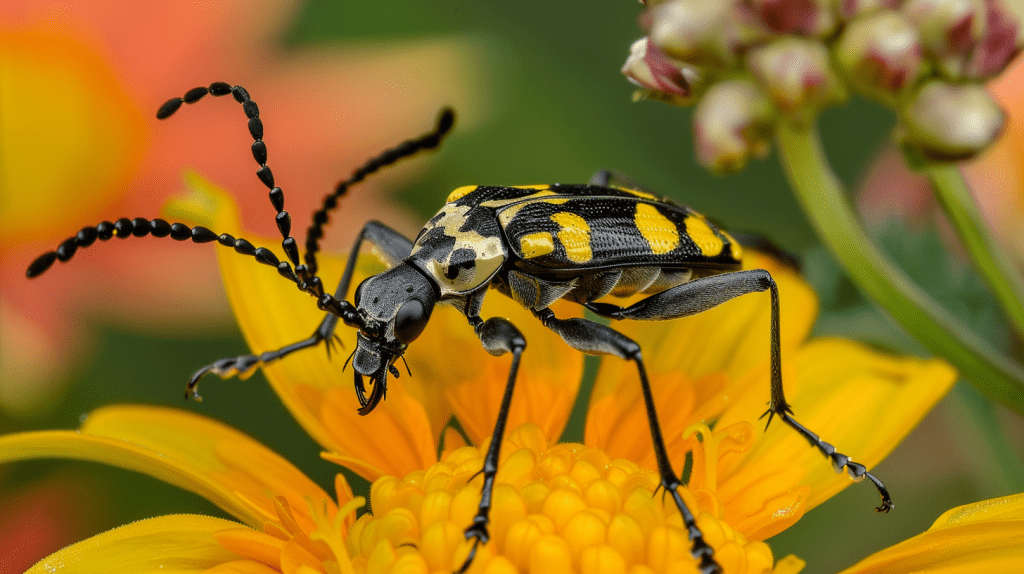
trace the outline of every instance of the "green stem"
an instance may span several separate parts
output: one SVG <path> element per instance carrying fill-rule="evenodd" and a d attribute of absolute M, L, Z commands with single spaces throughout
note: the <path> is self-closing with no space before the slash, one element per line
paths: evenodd
<path fill-rule="evenodd" d="M 988 282 L 1004 312 L 1019 335 L 1024 339 L 1024 282 L 1017 271 L 1005 256 L 1002 250 L 989 234 L 983 218 L 957 166 L 953 164 L 928 164 L 924 170 L 930 180 L 940 202 L 978 268 Z"/>
<path fill-rule="evenodd" d="M 845 196 L 843 187 L 829 166 L 814 127 L 798 128 L 780 121 L 776 134 L 780 157 L 790 182 L 808 217 L 827 246 L 859 288 L 880 305 L 905 329 L 930 351 L 952 363 L 964 378 L 989 397 L 1024 415 L 1024 368 L 1008 359 L 962 325 L 939 306 L 876 247 L 857 221 Z"/>

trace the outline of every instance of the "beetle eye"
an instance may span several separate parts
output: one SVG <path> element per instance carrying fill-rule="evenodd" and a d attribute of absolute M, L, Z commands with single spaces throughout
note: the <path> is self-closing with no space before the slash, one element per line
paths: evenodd
<path fill-rule="evenodd" d="M 369 279 L 369 277 L 360 282 L 355 291 L 354 296 L 354 303 L 357 308 L 360 304 L 361 298 L 361 294 L 363 287 Z"/>
<path fill-rule="evenodd" d="M 396 315 L 394 326 L 394 334 L 396 339 L 403 344 L 408 344 L 417 338 L 421 333 L 427 324 L 429 318 L 422 302 L 417 299 L 410 299 L 401 306 Z"/>

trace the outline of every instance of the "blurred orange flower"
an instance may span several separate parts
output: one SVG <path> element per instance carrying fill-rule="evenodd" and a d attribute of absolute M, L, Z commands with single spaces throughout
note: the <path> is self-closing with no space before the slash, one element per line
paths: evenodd
<path fill-rule="evenodd" d="M 286 193 L 288 207 L 299 230 L 321 196 L 366 157 L 419 131 L 444 103 L 459 107 L 462 127 L 473 124 L 474 60 L 482 52 L 464 39 L 425 40 L 408 44 L 282 47 L 279 40 L 295 19 L 297 2 L 242 2 L 138 4 L 102 0 L 73 4 L 27 0 L 9 0 L 0 5 L 0 78 L 4 94 L 0 102 L 0 279 L 0 409 L 27 411 L 44 403 L 74 360 L 87 354 L 89 329 L 78 328 L 85 317 L 124 322 L 134 328 L 159 326 L 198 330 L 226 326 L 230 317 L 216 274 L 212 250 L 185 248 L 147 239 L 111 248 L 95 248 L 76 257 L 75 262 L 31 283 L 23 276 L 28 263 L 85 225 L 123 216 L 154 216 L 168 195 L 180 189 L 181 170 L 192 167 L 240 194 L 248 227 L 270 233 L 274 213 L 254 173 L 244 117 L 232 102 L 205 102 L 158 126 L 153 114 L 161 103 L 195 86 L 228 79 L 248 87 L 264 113 L 271 164 Z M 373 213 L 401 211 L 380 199 L 348 201 L 326 242 L 346 241 L 356 230 L 344 221 L 364 221 Z M 130 276 L 111 298 L 111 278 Z M 371 185 L 355 191 L 355 196 L 377 197 Z"/>

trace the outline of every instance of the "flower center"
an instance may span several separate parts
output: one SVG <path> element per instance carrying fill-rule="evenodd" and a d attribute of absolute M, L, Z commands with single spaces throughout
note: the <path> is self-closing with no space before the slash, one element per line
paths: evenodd
<path fill-rule="evenodd" d="M 610 459 L 604 452 L 578 444 L 550 445 L 539 428 L 529 423 L 511 432 L 502 447 L 503 455 L 496 478 L 490 514 L 490 542 L 480 547 L 469 572 L 625 572 L 643 565 L 655 572 L 696 572 L 696 563 L 690 554 L 690 544 L 679 513 L 672 500 L 657 492 L 659 475 L 624 459 Z M 485 445 L 457 449 L 426 470 L 412 472 L 403 479 L 384 477 L 372 484 L 370 513 L 359 518 L 346 536 L 345 545 L 355 571 L 375 574 L 396 571 L 456 571 L 471 548 L 462 531 L 472 523 L 480 498 Z M 701 441 L 694 440 L 692 484 L 701 484 L 697 493 L 685 488 L 679 490 L 723 568 L 730 573 L 771 571 L 773 560 L 769 547 L 761 542 L 750 542 L 718 518 L 718 503 L 714 493 L 716 447 L 727 431 L 713 433 L 705 427 L 692 430 L 701 435 Z"/>

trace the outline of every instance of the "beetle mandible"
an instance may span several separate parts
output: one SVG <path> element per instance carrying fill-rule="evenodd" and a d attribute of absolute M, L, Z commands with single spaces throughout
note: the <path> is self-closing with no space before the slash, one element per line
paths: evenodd
<path fill-rule="evenodd" d="M 232 97 L 242 105 L 254 143 L 250 149 L 259 166 L 257 176 L 269 190 L 286 260 L 241 238 L 159 219 L 123 219 L 86 227 L 34 261 L 26 272 L 30 279 L 42 274 L 56 261 L 68 261 L 78 249 L 115 237 L 151 235 L 201 243 L 216 241 L 271 267 L 314 298 L 327 315 L 310 337 L 276 350 L 219 360 L 198 370 L 188 381 L 186 395 L 198 398 L 197 383 L 208 372 L 227 378 L 322 343 L 330 347 L 339 320 L 358 330 L 356 348 L 350 358 L 360 415 L 369 414 L 385 397 L 389 373 L 397 378 L 396 362 L 424 329 L 436 304 L 451 305 L 463 313 L 484 347 L 492 355 L 512 354 L 511 368 L 482 472 L 484 479 L 478 511 L 464 535 L 474 543 L 460 573 L 469 567 L 479 545 L 487 542 L 491 495 L 518 368 L 527 343 L 519 330 L 505 318 L 480 318 L 483 299 L 491 288 L 517 301 L 573 348 L 587 354 L 610 355 L 635 363 L 644 398 L 662 487 L 672 497 L 688 531 L 692 552 L 704 574 L 722 571 L 677 489 L 682 485 L 668 458 L 640 346 L 609 326 L 583 318 L 558 319 L 548 306 L 560 298 L 576 302 L 599 316 L 615 320 L 668 320 L 696 314 L 748 293 L 769 291 L 771 310 L 769 425 L 775 415 L 805 438 L 835 465 L 857 480 L 866 477 L 877 487 L 882 501 L 877 510 L 885 513 L 894 508 L 887 489 L 875 476 L 795 420 L 783 392 L 779 334 L 779 293 L 773 277 L 763 269 L 740 270 L 742 249 L 737 240 L 696 212 L 645 191 L 609 171 L 600 171 L 584 185 L 468 186 L 456 189 L 412 241 L 377 220 L 366 223 L 355 240 L 337 289 L 330 295 L 317 275 L 317 252 L 329 215 L 350 187 L 380 169 L 423 150 L 436 148 L 454 124 L 454 112 L 443 109 L 433 131 L 405 142 L 369 160 L 325 198 L 307 231 L 302 261 L 282 194 L 268 165 L 259 108 L 243 87 L 217 82 L 168 101 L 157 112 L 158 120 L 170 117 L 184 103 L 193 104 L 207 95 Z M 357 256 L 364 241 L 374 245 L 391 268 L 364 280 L 355 290 L 353 305 L 347 298 Z M 646 294 L 633 305 L 619 306 L 603 298 Z M 368 395 L 364 377 L 372 384 Z"/>

